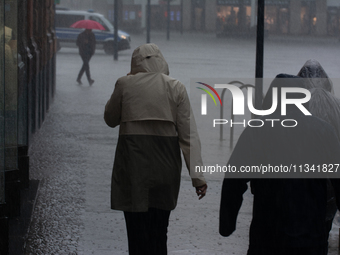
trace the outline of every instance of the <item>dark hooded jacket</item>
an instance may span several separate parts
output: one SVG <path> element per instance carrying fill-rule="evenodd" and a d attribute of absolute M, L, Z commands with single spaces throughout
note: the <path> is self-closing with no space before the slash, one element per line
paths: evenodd
<path fill-rule="evenodd" d="M 333 86 L 324 86 L 328 84 L 332 84 L 330 79 L 325 80 L 324 77 L 328 77 L 327 75 L 321 66 L 317 61 L 310 61 L 312 60 L 306 62 L 305 66 L 301 70 L 299 74 L 304 77 L 311 77 L 306 80 L 307 84 L 312 84 L 313 88 L 310 89 L 311 94 L 311 98 L 309 102 L 309 109 L 313 116 L 317 117 L 325 121 L 331 125 L 334 129 L 336 133 L 339 140 L 340 140 L 340 102 L 339 98 L 335 97 L 333 93 Z M 326 234 L 332 229 L 332 225 L 333 219 L 337 210 L 335 199 L 334 191 L 329 182 L 327 186 L 328 190 L 328 201 L 327 205 L 326 228 Z M 305 68 L 307 63 L 310 71 L 307 73 Z M 319 85 L 314 87 L 317 83 Z M 320 79 L 321 76 L 324 79 Z"/>
<path fill-rule="evenodd" d="M 232 179 L 228 178 L 223 181 L 220 212 L 220 234 L 224 236 L 230 236 L 236 228 L 237 215 L 243 200 L 242 195 L 247 189 L 247 183 L 250 182 L 251 191 L 254 196 L 253 209 L 253 216 L 250 228 L 250 246 L 257 247 L 273 247 L 277 248 L 300 247 L 309 247 L 327 244 L 327 236 L 324 230 L 325 226 L 327 195 L 327 179 Z M 299 124 L 294 128 L 285 128 L 280 125 L 265 125 L 260 128 L 247 127 L 241 135 L 229 160 L 228 164 L 239 167 L 243 165 L 249 166 L 262 164 L 276 166 L 293 164 L 294 165 L 334 163 L 339 163 L 340 146 L 333 128 L 327 123 L 313 116 L 307 116 L 294 106 L 287 108 L 287 116 L 281 116 L 279 109 L 270 116 L 265 116 L 266 119 L 295 119 Z M 271 105 L 271 91 L 273 87 L 304 87 L 303 79 L 288 75 L 278 75 L 272 83 L 263 103 L 263 109 L 269 109 Z M 340 192 L 337 180 L 334 180 L 335 192 Z M 286 78 L 290 78 L 288 84 Z M 339 208 L 340 203 L 336 202 Z"/>
<path fill-rule="evenodd" d="M 83 32 L 78 35 L 77 39 L 76 44 L 79 48 L 79 54 L 82 56 L 91 56 L 95 53 L 96 45 L 96 41 L 95 34 L 90 30 L 84 30 Z"/>
<path fill-rule="evenodd" d="M 331 80 L 319 62 L 313 59 L 309 59 L 300 70 L 297 76 L 307 79 L 307 80 L 304 85 L 307 89 L 317 88 L 321 88 L 325 90 L 334 94 L 333 85 Z"/>
<path fill-rule="evenodd" d="M 311 94 L 311 99 L 309 103 L 310 112 L 315 116 L 325 121 L 333 126 L 340 141 L 340 99 L 336 97 L 332 94 L 324 89 L 318 88 L 314 88 L 310 90 Z"/>
<path fill-rule="evenodd" d="M 170 211 L 176 207 L 179 190 L 182 164 L 181 159 L 181 151 L 182 151 L 194 188 L 206 184 L 203 174 L 194 172 L 195 165 L 202 165 L 200 142 L 195 122 L 192 118 L 190 103 L 185 87 L 181 82 L 168 76 L 169 72 L 168 65 L 156 44 L 146 44 L 137 48 L 132 55 L 130 74 L 117 80 L 113 94 L 105 107 L 104 119 L 110 127 L 120 126 L 112 177 L 111 196 L 111 209 L 135 212 L 145 212 L 151 207 Z"/>

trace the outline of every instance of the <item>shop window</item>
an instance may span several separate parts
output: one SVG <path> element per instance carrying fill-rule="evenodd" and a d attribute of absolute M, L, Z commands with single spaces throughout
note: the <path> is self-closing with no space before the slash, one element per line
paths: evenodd
<path fill-rule="evenodd" d="M 288 8 L 280 8 L 279 12 L 278 23 L 279 33 L 283 34 L 287 34 L 289 30 L 289 13 Z"/>
<path fill-rule="evenodd" d="M 176 20 L 179 21 L 181 20 L 181 13 L 182 12 L 178 11 L 176 13 Z"/>
<path fill-rule="evenodd" d="M 301 22 L 301 34 L 305 34 L 307 35 L 312 34 L 310 35 L 315 34 L 316 16 L 316 10 L 315 3 L 306 2 L 302 2 L 301 12 L 300 16 Z"/>
<path fill-rule="evenodd" d="M 218 19 L 217 25 L 220 31 L 231 32 L 236 29 L 237 29 L 238 20 L 237 16 L 238 18 L 239 7 L 229 6 L 220 6 L 218 9 L 217 15 Z"/>
<path fill-rule="evenodd" d="M 277 30 L 277 6 L 267 6 L 265 9 L 265 30 L 267 30 L 272 33 L 275 33 Z"/>
<path fill-rule="evenodd" d="M 289 29 L 288 30 L 289 24 L 289 12 L 287 7 L 283 6 L 275 5 L 271 5 L 273 6 L 266 6 L 265 11 L 265 30 L 273 34 L 287 34 Z"/>
<path fill-rule="evenodd" d="M 196 1 L 192 1 L 192 8 L 191 23 L 192 29 L 197 31 L 204 30 L 205 28 L 205 0 L 194 0 Z"/>
<path fill-rule="evenodd" d="M 221 33 L 227 35 L 250 35 L 250 25 L 251 7 L 246 5 L 241 6 L 218 6 L 217 11 L 217 20 L 216 24 L 217 28 L 217 34 Z"/>
<path fill-rule="evenodd" d="M 339 12 L 337 8 L 330 8 L 328 9 L 327 22 L 327 26 L 328 34 L 334 36 L 339 36 Z"/>

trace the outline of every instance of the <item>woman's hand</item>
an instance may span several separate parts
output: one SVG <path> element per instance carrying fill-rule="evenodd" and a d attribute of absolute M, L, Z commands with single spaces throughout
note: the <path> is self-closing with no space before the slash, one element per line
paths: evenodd
<path fill-rule="evenodd" d="M 196 193 L 198 197 L 199 195 L 199 200 L 203 198 L 206 194 L 207 188 L 208 187 L 207 184 L 202 185 L 204 186 L 196 187 Z"/>

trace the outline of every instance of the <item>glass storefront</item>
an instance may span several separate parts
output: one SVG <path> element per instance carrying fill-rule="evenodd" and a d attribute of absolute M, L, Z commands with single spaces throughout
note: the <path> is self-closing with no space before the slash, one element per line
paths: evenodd
<path fill-rule="evenodd" d="M 45 2 L 30 0 L 5 0 L 0 2 L 0 230 L 0 254 L 8 254 L 9 220 L 20 216 L 23 203 L 21 195 L 29 189 L 29 160 L 28 151 L 29 141 L 44 119 L 55 88 L 55 68 L 56 58 L 55 53 L 56 39 L 54 31 L 53 12 L 53 0 Z M 34 122 L 34 129 L 30 128 Z M 53 39 L 51 35 L 53 30 Z"/>
<path fill-rule="evenodd" d="M 251 7 L 246 5 L 241 6 L 233 5 L 229 5 L 225 6 L 217 6 L 217 30 L 223 32 L 227 34 L 242 34 L 249 33 L 250 28 L 251 12 Z"/>
<path fill-rule="evenodd" d="M 328 33 L 329 35 L 339 37 L 340 35 L 340 25 L 339 27 L 340 21 L 340 8 L 336 7 L 331 7 L 329 8 L 328 9 L 327 23 L 328 25 Z"/>
<path fill-rule="evenodd" d="M 5 120 L 4 115 L 5 117 L 5 109 L 4 104 L 5 106 L 4 93 L 4 62 L 4 42 L 5 38 L 4 21 L 4 6 L 5 8 L 4 2 L 1 2 L 0 5 L 0 58 L 0 204 L 4 204 L 5 202 L 4 179 L 4 148 L 5 144 L 4 139 L 5 128 L 4 126 Z"/>
<path fill-rule="evenodd" d="M 15 0 L 5 0 L 5 11 L 4 15 L 5 23 L 5 40 L 4 44 L 5 58 L 5 95 L 5 161 L 5 170 L 10 170 L 17 169 L 17 107 L 18 103 L 17 96 L 18 92 L 17 87 L 17 5 Z"/>
<path fill-rule="evenodd" d="M 217 22 L 218 29 L 226 31 L 234 35 L 236 31 L 240 32 L 249 32 L 251 25 L 251 6 L 228 5 L 230 6 L 218 6 L 217 11 Z M 265 6 L 265 30 L 273 34 L 288 34 L 289 14 L 288 6 L 273 5 Z M 243 9 L 243 15 L 240 13 Z"/>
<path fill-rule="evenodd" d="M 302 2 L 300 18 L 301 22 L 301 34 L 307 35 L 311 35 L 315 34 L 316 16 L 316 9 L 315 2 Z"/>
<path fill-rule="evenodd" d="M 18 124 L 17 111 L 18 100 L 17 79 L 17 2 L 13 0 L 7 0 L 5 1 L 1 1 L 0 12 L 0 76 L 0 204 L 7 203 L 5 191 L 5 177 L 6 171 L 14 170 L 18 168 L 18 160 L 17 137 Z"/>
<path fill-rule="evenodd" d="M 272 5 L 273 6 L 266 6 L 265 9 L 265 28 L 269 33 L 276 34 L 287 34 L 289 30 L 288 23 L 289 25 L 289 13 L 288 6 L 283 6 L 285 7 Z"/>
<path fill-rule="evenodd" d="M 296 2 L 283 0 L 266 0 L 265 11 L 265 30 L 270 34 L 275 34 L 284 35 L 288 34 L 301 35 L 322 35 L 320 31 L 324 31 L 323 28 L 323 24 L 327 24 L 324 29 L 327 29 L 326 34 L 332 36 L 339 37 L 340 33 L 340 6 L 329 6 L 324 10 L 317 9 L 317 4 L 323 3 L 315 0 L 301 0 Z M 252 15 L 257 15 L 251 9 L 251 1 L 242 0 L 217 0 L 217 7 L 216 12 L 217 18 L 216 27 L 217 33 L 224 33 L 225 35 L 242 34 L 252 32 L 251 25 Z"/>

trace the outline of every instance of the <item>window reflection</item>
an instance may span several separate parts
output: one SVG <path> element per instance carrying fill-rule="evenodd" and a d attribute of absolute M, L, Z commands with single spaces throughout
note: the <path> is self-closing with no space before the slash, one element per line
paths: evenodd
<path fill-rule="evenodd" d="M 4 190 L 4 41 L 5 37 L 4 24 L 4 14 L 3 12 L 4 8 L 4 4 L 2 1 L 0 8 L 0 204 L 1 204 L 5 203 Z"/>
<path fill-rule="evenodd" d="M 5 0 L 3 31 L 3 41 L 4 67 L 4 86 L 4 137 L 4 173 L 18 169 L 18 157 L 17 136 L 18 132 L 17 107 L 18 103 L 17 74 L 17 1 L 13 1 Z M 7 199 L 7 194 L 4 195 Z"/>
<path fill-rule="evenodd" d="M 12 38 L 12 29 L 6 26 L 5 27 L 5 86 L 5 142 L 6 152 L 5 169 L 15 169 L 17 162 L 16 158 L 17 132 L 17 95 L 16 68 L 15 47 L 16 43 Z"/>

